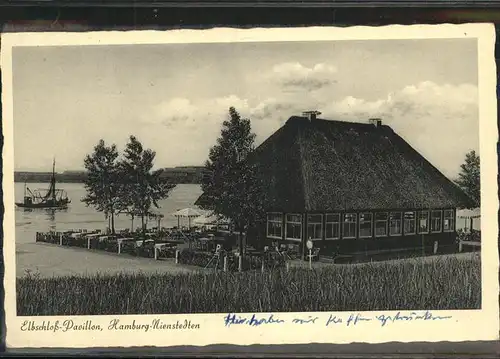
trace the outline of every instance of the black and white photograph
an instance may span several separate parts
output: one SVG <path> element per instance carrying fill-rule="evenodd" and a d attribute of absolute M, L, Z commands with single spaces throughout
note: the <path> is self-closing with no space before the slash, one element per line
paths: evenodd
<path fill-rule="evenodd" d="M 356 33 L 344 28 L 339 38 L 290 37 L 249 40 L 244 30 L 225 41 L 205 41 L 211 30 L 199 30 L 190 41 L 128 41 L 106 42 L 104 36 L 93 34 L 99 42 L 70 43 L 73 35 L 47 34 L 47 45 L 27 39 L 17 47 L 13 34 L 8 59 L 2 58 L 4 85 L 9 89 L 4 114 L 7 158 L 13 161 L 4 176 L 5 201 L 9 248 L 5 255 L 11 284 L 12 312 L 21 333 L 41 331 L 66 332 L 99 330 L 174 329 L 167 315 L 185 315 L 176 322 L 186 330 L 209 330 L 195 314 L 216 315 L 223 331 L 256 327 L 260 330 L 273 330 L 272 338 L 279 338 L 280 324 L 288 322 L 305 326 L 322 320 L 317 313 L 340 313 L 337 318 L 329 314 L 326 325 L 370 321 L 369 312 L 387 313 L 373 317 L 383 327 L 393 323 L 393 330 L 412 331 L 410 325 L 396 330 L 397 321 L 443 322 L 457 313 L 481 313 L 485 305 L 484 279 L 497 273 L 495 227 L 487 232 L 484 225 L 497 214 L 496 186 L 496 164 L 493 157 L 497 133 L 494 108 L 481 105 L 482 98 L 495 99 L 494 87 L 482 86 L 481 69 L 480 34 L 484 32 L 487 46 L 493 46 L 490 28 L 475 25 L 468 36 L 457 26 L 447 27 L 454 36 L 439 36 L 440 26 L 426 27 L 421 35 L 388 37 L 386 28 L 379 37 L 342 35 Z M 103 325 L 81 319 L 87 316 L 107 317 Z M 493 257 L 485 264 L 485 245 Z"/>

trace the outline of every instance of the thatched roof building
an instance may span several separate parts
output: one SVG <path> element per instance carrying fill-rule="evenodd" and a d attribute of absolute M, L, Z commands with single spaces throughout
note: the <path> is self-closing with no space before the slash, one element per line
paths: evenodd
<path fill-rule="evenodd" d="M 335 121 L 293 116 L 284 125 L 257 148 L 254 155 L 266 179 L 263 183 L 267 186 L 265 190 L 268 198 L 267 208 L 274 211 L 300 211 L 315 212 L 319 211 L 412 208 L 449 208 L 470 207 L 474 205 L 461 189 L 445 176 L 387 125 L 383 125 L 380 120 L 374 120 L 369 123 L 359 123 Z"/>
<path fill-rule="evenodd" d="M 267 222 L 262 224 L 260 238 L 289 242 L 302 243 L 302 251 L 307 238 L 317 242 L 318 246 L 332 249 L 337 252 L 350 247 L 350 251 L 427 245 L 437 240 L 451 243 L 455 240 L 456 208 L 472 208 L 475 204 L 464 192 L 389 127 L 377 119 L 362 123 L 335 121 L 316 118 L 316 112 L 290 117 L 287 122 L 256 149 L 248 160 L 256 165 L 261 181 L 263 205 L 267 213 Z M 207 199 L 202 194 L 197 203 Z"/>

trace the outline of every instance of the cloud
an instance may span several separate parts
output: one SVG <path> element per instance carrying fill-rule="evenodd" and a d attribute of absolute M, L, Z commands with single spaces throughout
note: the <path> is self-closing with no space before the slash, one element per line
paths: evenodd
<path fill-rule="evenodd" d="M 238 93 L 202 98 L 171 98 L 159 103 L 140 115 L 141 127 L 139 135 L 147 146 L 157 149 L 159 163 L 201 163 L 206 159 L 210 148 L 219 136 L 222 122 L 227 119 L 229 107 L 234 106 L 242 116 L 252 119 L 252 129 L 257 135 L 257 146 L 282 125 L 290 116 L 300 114 L 306 110 L 318 110 L 323 113 L 321 117 L 336 120 L 363 122 L 374 117 L 379 117 L 447 175 L 452 177 L 456 175 L 467 151 L 471 149 L 478 149 L 478 100 L 477 87 L 469 84 L 456 85 L 442 84 L 426 81 L 406 86 L 389 93 L 384 97 L 368 99 L 348 95 L 342 96 L 336 83 L 338 69 L 331 64 L 319 63 L 307 66 L 298 62 L 284 62 L 273 66 L 266 72 L 248 79 L 256 90 L 244 96 Z"/>
<path fill-rule="evenodd" d="M 208 151 L 219 135 L 222 122 L 227 119 L 229 106 L 234 106 L 242 116 L 252 119 L 252 129 L 257 135 L 257 144 L 259 144 L 280 127 L 290 116 L 300 114 L 305 110 L 316 109 L 321 111 L 323 118 L 335 120 L 362 122 L 374 117 L 379 117 L 449 177 L 455 177 L 467 151 L 471 149 L 478 149 L 478 100 L 477 87 L 472 85 L 441 85 L 427 81 L 402 88 L 389 94 L 384 98 L 369 101 L 351 96 L 346 96 L 337 100 L 332 100 L 327 89 L 315 92 L 315 96 L 307 96 L 302 93 L 279 92 L 261 101 L 242 98 L 234 94 L 218 98 L 193 101 L 183 98 L 174 98 L 159 104 L 147 115 L 143 135 L 154 143 L 161 144 L 163 160 L 171 162 L 171 158 L 174 154 L 179 157 L 179 162 L 199 163 L 207 158 Z M 301 67 L 293 67 L 300 73 Z"/>
<path fill-rule="evenodd" d="M 295 110 L 296 104 L 291 101 L 286 101 L 286 99 L 280 100 L 276 98 L 269 98 L 257 104 L 249 110 L 249 115 L 252 120 L 256 122 L 264 122 L 267 120 L 277 120 L 281 122 L 289 118 L 290 114 Z"/>
<path fill-rule="evenodd" d="M 428 81 L 405 87 L 398 91 L 388 94 L 386 98 L 369 101 L 348 96 L 336 102 L 325 103 L 323 110 L 324 114 L 338 119 L 351 120 L 373 117 L 382 117 L 388 122 L 395 125 L 404 123 L 421 128 L 432 124 L 434 126 L 444 123 L 449 126 L 463 120 L 474 121 L 477 126 L 478 116 L 478 95 L 476 86 L 465 84 L 456 86 L 450 85 L 439 85 Z"/>
<path fill-rule="evenodd" d="M 164 126 L 178 130 L 186 126 L 190 127 L 204 125 L 208 126 L 222 122 L 224 116 L 227 116 L 228 108 L 232 106 L 247 112 L 249 108 L 247 100 L 241 99 L 235 95 L 210 99 L 206 99 L 193 102 L 186 98 L 173 98 L 160 103 L 153 107 L 153 109 L 142 116 L 142 121 L 146 124 L 160 124 Z"/>
<path fill-rule="evenodd" d="M 149 122 L 153 124 L 160 122 L 167 127 L 178 126 L 194 126 L 195 121 L 191 116 L 197 109 L 197 107 L 191 103 L 189 99 L 183 98 L 173 98 L 173 99 L 160 103 L 153 109 L 154 113 L 142 118 L 145 123 Z"/>
<path fill-rule="evenodd" d="M 438 84 L 426 81 L 389 93 L 386 97 L 370 101 L 348 95 L 338 100 L 332 100 L 328 91 L 317 91 L 314 96 L 305 96 L 301 94 L 284 94 L 278 99 L 263 102 L 255 107 L 254 114 L 259 123 L 282 124 L 289 116 L 299 114 L 304 110 L 313 109 L 321 110 L 323 118 L 335 120 L 361 122 L 376 117 L 381 118 L 385 124 L 390 126 L 412 146 L 450 178 L 456 177 L 467 152 L 473 149 L 479 150 L 479 132 L 478 91 L 476 86 L 468 84 L 456 85 Z"/>
<path fill-rule="evenodd" d="M 386 98 L 374 101 L 367 101 L 351 97 L 347 97 L 338 102 L 328 104 L 322 109 L 325 117 L 335 119 L 350 121 L 365 121 L 369 118 L 378 117 L 391 127 L 429 160 L 450 177 L 455 177 L 465 157 L 465 153 L 472 149 L 479 150 L 479 131 L 478 92 L 476 86 L 465 84 L 456 86 L 452 85 L 440 85 L 429 81 L 406 87 L 399 91 L 389 94 Z"/>
<path fill-rule="evenodd" d="M 220 135 L 221 123 L 228 118 L 228 111 L 231 106 L 236 107 L 241 114 L 248 116 L 250 109 L 246 99 L 242 99 L 235 95 L 194 101 L 187 98 L 172 98 L 157 104 L 140 116 L 140 120 L 142 125 L 138 135 L 145 145 L 155 149 L 157 153 L 157 163 L 169 163 L 174 165 L 191 164 L 202 164 L 207 158 L 210 147 L 214 145 L 216 138 Z"/>
<path fill-rule="evenodd" d="M 315 91 L 330 85 L 336 82 L 335 77 L 337 70 L 335 66 L 322 63 L 315 64 L 314 66 L 310 67 L 305 66 L 297 62 L 288 62 L 275 65 L 271 70 L 271 71 L 263 76 L 263 80 L 267 82 L 276 84 L 288 90 L 299 90 Z"/>
<path fill-rule="evenodd" d="M 381 118 L 385 124 L 390 126 L 412 146 L 450 178 L 455 178 L 467 152 L 473 149 L 479 150 L 479 133 L 478 90 L 476 86 L 468 84 L 454 85 L 442 84 L 426 81 L 402 88 L 389 94 L 384 98 L 370 100 L 348 96 L 332 101 L 328 90 L 317 91 L 314 96 L 305 96 L 301 94 L 284 94 L 262 102 L 252 108 L 251 118 L 261 141 L 271 134 L 271 129 L 275 129 L 285 122 L 289 116 L 299 114 L 304 110 L 313 109 L 321 110 L 323 118 L 335 120 L 362 122 L 375 117 Z"/>

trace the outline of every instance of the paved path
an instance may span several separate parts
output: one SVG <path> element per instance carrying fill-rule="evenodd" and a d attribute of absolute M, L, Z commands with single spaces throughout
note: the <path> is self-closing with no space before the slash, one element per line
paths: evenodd
<path fill-rule="evenodd" d="M 16 252 L 16 273 L 17 277 L 23 277 L 29 270 L 33 274 L 37 273 L 42 277 L 78 275 L 101 273 L 109 274 L 122 272 L 129 273 L 187 273 L 196 271 L 199 267 L 191 267 L 183 265 L 176 265 L 174 259 L 165 259 L 156 261 L 152 259 L 133 257 L 125 254 L 119 255 L 118 254 L 72 247 L 60 247 L 56 245 L 41 243 L 32 243 L 22 245 Z"/>
<path fill-rule="evenodd" d="M 21 244 L 16 251 L 16 277 L 26 276 L 28 270 L 33 274 L 38 274 L 42 277 L 77 275 L 89 275 L 99 273 L 107 274 L 120 273 L 189 273 L 206 270 L 200 267 L 181 265 L 176 265 L 174 259 L 163 259 L 158 261 L 148 258 L 133 257 L 125 254 L 119 255 L 115 253 L 111 253 L 75 247 L 61 247 L 56 245 L 40 243 Z M 432 261 L 451 256 L 461 259 L 467 259 L 480 254 L 478 253 L 463 253 L 457 254 L 432 256 L 375 262 L 372 264 L 404 261 L 425 262 Z M 313 267 L 318 268 L 336 265 L 363 265 L 363 263 L 355 264 L 337 264 L 321 262 L 313 262 Z M 299 260 L 295 260 L 290 262 L 292 267 L 308 268 L 309 262 Z"/>

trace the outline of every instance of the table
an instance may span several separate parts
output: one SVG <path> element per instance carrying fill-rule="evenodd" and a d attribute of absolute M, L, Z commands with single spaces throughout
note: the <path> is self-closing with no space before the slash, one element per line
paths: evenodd
<path fill-rule="evenodd" d="M 136 240 L 136 245 L 137 247 L 141 247 L 142 246 L 143 240 Z M 145 243 L 148 243 L 153 242 L 155 241 L 151 239 L 147 239 L 143 242 Z"/>
<path fill-rule="evenodd" d="M 88 234 L 83 237 L 87 238 L 87 249 L 90 249 L 91 245 L 91 239 L 96 238 L 100 236 L 100 234 Z"/>
<path fill-rule="evenodd" d="M 172 247 L 172 245 L 168 243 L 156 243 L 155 246 L 155 248 L 160 249 L 164 247 Z"/>
<path fill-rule="evenodd" d="M 117 238 L 118 248 L 118 254 L 122 253 L 121 252 L 121 246 L 123 242 L 133 241 L 135 239 L 133 238 L 119 238 L 118 240 Z"/>
<path fill-rule="evenodd" d="M 175 245 L 174 245 L 170 243 L 156 243 L 154 246 L 154 259 L 157 260 L 158 258 L 158 254 L 161 249 L 165 247 L 170 248 L 175 248 Z"/>

